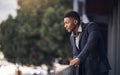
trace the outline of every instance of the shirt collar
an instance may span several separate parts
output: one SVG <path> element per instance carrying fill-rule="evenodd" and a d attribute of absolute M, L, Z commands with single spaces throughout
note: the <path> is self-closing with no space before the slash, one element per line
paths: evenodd
<path fill-rule="evenodd" d="M 82 32 L 82 28 L 80 24 L 79 26 L 78 31 L 77 33 L 79 33 L 75 35 L 72 31 L 72 36 L 76 37 L 76 36 L 80 35 L 78 34 Z"/>
<path fill-rule="evenodd" d="M 81 24 L 78 29 L 78 32 L 82 32 L 82 29 Z"/>

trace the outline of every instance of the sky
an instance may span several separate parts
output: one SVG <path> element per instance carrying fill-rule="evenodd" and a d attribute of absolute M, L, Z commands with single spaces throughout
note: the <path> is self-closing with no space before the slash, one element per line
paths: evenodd
<path fill-rule="evenodd" d="M 17 13 L 17 11 L 16 10 L 20 8 L 17 2 L 17 0 L 0 0 L 0 23 L 3 21 L 7 20 L 8 16 L 9 15 L 11 15 L 14 19 L 16 17 Z"/>

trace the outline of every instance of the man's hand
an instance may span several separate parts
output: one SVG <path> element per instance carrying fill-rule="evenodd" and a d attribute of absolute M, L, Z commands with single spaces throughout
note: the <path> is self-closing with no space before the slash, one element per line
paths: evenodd
<path fill-rule="evenodd" d="M 76 58 L 70 61 L 70 65 L 73 65 L 78 66 L 80 62 L 80 59 L 78 58 Z"/>

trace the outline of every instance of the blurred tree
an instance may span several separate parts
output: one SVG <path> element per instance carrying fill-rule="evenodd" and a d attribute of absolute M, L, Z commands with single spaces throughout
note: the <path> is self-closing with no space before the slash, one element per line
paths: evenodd
<path fill-rule="evenodd" d="M 64 13 L 72 8 L 72 1 L 68 0 L 51 0 L 53 1 L 47 0 L 19 0 L 19 5 L 22 7 L 20 8 L 22 9 L 18 10 L 18 14 L 15 20 L 10 15 L 8 19 L 8 20 L 0 24 L 1 32 L 0 31 L 1 37 L 0 36 L 1 41 L 0 42 L 2 46 L 2 49 L 5 54 L 5 56 L 9 61 L 22 63 L 23 64 L 32 64 L 39 65 L 43 63 L 49 64 L 53 62 L 53 59 L 57 57 L 61 57 L 66 60 L 67 59 L 71 57 L 71 47 L 68 41 L 69 41 L 69 37 L 67 32 L 65 30 L 63 25 L 63 19 Z M 69 2 L 69 5 L 65 5 L 68 4 Z"/>

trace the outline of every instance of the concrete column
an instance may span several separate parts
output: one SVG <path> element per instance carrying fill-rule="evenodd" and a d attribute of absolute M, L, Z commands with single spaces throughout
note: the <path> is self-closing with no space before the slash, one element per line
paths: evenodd
<path fill-rule="evenodd" d="M 112 70 L 111 70 L 109 75 L 119 75 L 120 74 L 120 1 L 118 5 L 119 5 L 119 6 L 115 6 L 113 10 L 113 16 L 112 14 L 111 19 L 108 26 L 108 55 L 110 63 Z"/>
<path fill-rule="evenodd" d="M 77 12 L 78 12 L 79 9 L 78 4 L 78 0 L 73 0 L 73 10 Z"/>

